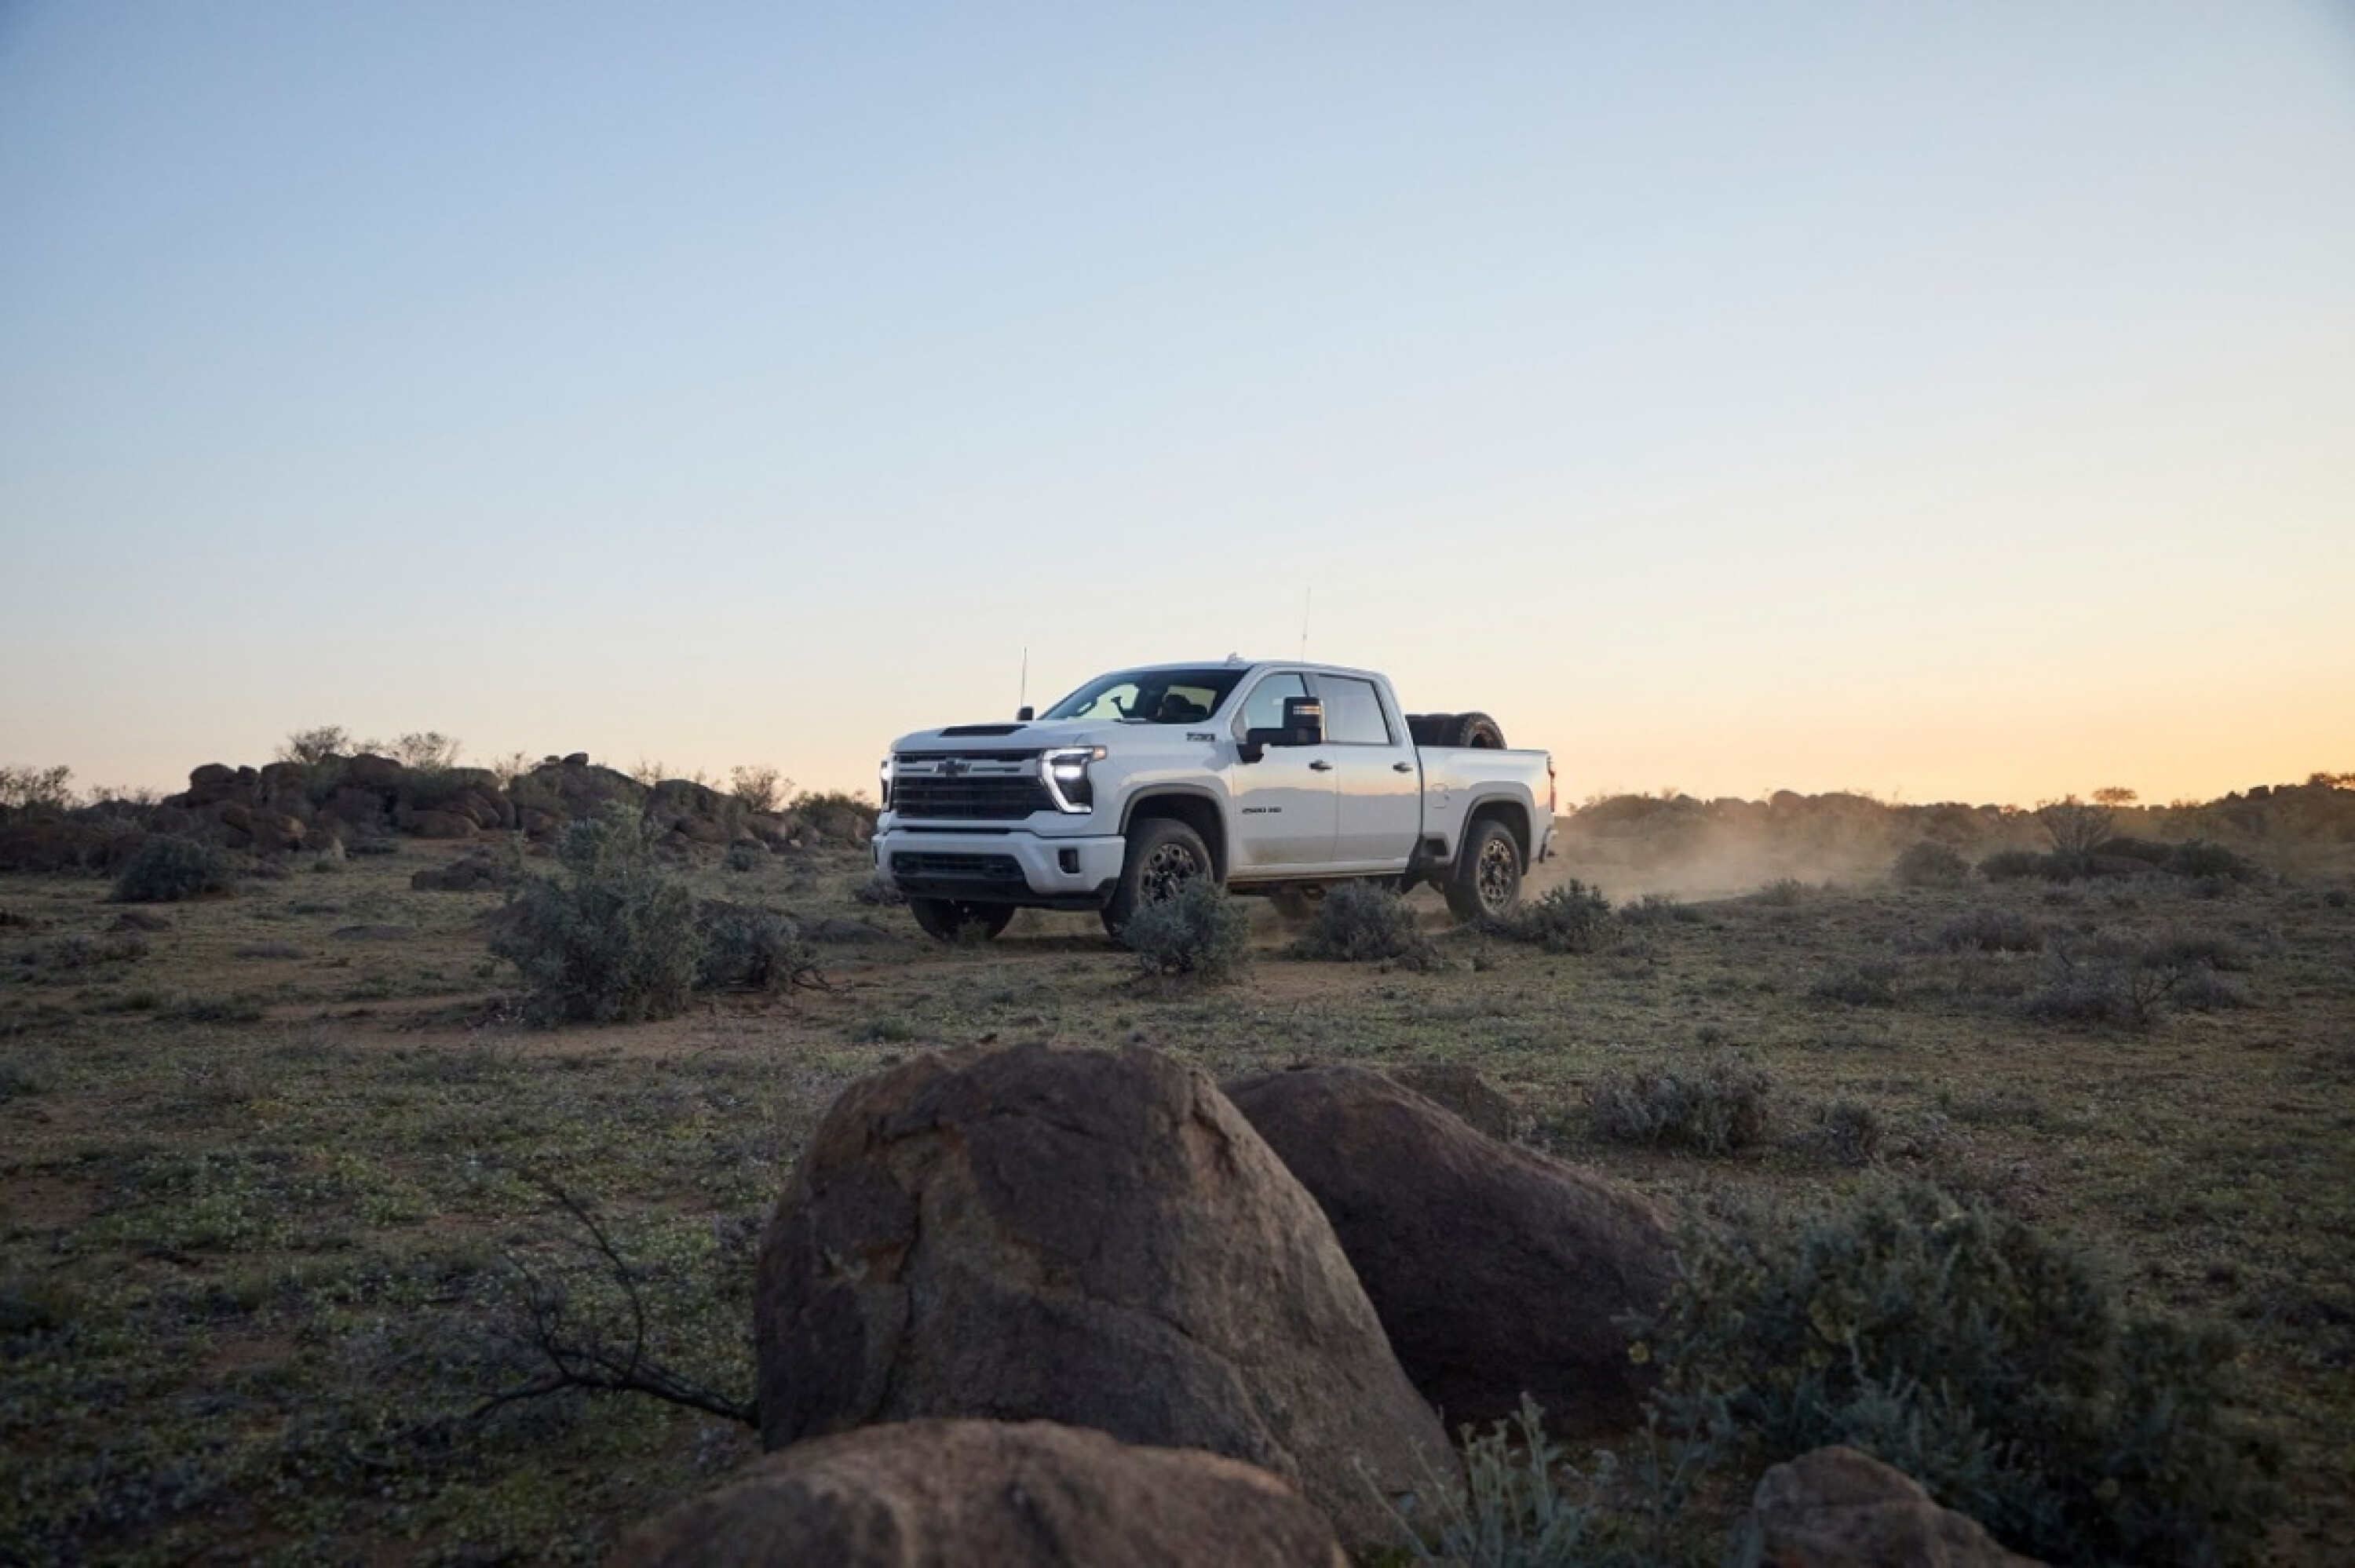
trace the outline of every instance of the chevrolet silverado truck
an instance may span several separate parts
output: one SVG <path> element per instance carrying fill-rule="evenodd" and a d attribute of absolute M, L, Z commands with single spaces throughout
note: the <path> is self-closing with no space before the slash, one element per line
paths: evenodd
<path fill-rule="evenodd" d="M 1436 883 L 1459 919 L 1501 916 L 1518 903 L 1523 871 L 1550 853 L 1554 806 L 1551 758 L 1542 751 L 1505 749 L 1498 727 L 1483 714 L 1405 715 L 1383 675 L 1323 664 L 1231 659 L 1223 662 L 1156 665 L 1101 675 L 1036 715 L 1026 706 L 1013 722 L 957 725 L 901 736 L 879 768 L 882 808 L 872 846 L 879 874 L 904 895 L 919 925 L 934 938 L 995 937 L 1021 907 L 1096 911 L 1115 937 L 1136 909 L 1171 895 L 1191 878 L 1207 877 L 1231 891 L 1305 903 L 1343 880 L 1375 880 L 1401 890 Z"/>

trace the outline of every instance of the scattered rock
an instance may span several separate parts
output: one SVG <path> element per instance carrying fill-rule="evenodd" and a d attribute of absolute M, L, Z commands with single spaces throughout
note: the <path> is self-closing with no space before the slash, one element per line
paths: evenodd
<path fill-rule="evenodd" d="M 1299 1486 L 1353 1548 L 1391 1541 L 1393 1523 L 1377 1491 L 1398 1495 L 1455 1467 L 1441 1425 L 1407 1382 L 1323 1213 L 1205 1076 L 1144 1047 L 1091 1051 L 1037 1044 L 932 1054 L 852 1085 L 821 1119 L 764 1239 L 755 1296 L 762 1439 L 771 1449 L 875 1422 L 976 1414 L 1090 1426 L 1133 1444 L 1206 1449 L 1262 1467 Z"/>
<path fill-rule="evenodd" d="M 1901 1472 L 1849 1446 L 1833 1445 L 1769 1468 L 1757 1487 L 1747 1527 L 1762 1549 L 1761 1559 L 1777 1568 L 2041 1568 L 2035 1560 L 2014 1554 L 1994 1541 L 1977 1520 L 1938 1506 L 1918 1483 Z"/>
<path fill-rule="evenodd" d="M 688 1568 L 719 1562 L 746 1568 L 823 1563 L 834 1568 L 1019 1568 L 1066 1564 L 1217 1565 L 1241 1563 L 1347 1568 L 1330 1524 L 1294 1489 L 1263 1469 L 1204 1452 L 1125 1446 L 1103 1434 L 1039 1422 L 916 1421 L 869 1427 L 795 1446 L 760 1461 L 731 1485 L 673 1510 L 624 1537 L 608 1568 Z"/>
<path fill-rule="evenodd" d="M 1561 1434 L 1596 1436 L 1634 1427 L 1649 1381 L 1630 1359 L 1623 1316 L 1657 1308 L 1675 1276 L 1666 1214 L 1652 1201 L 1564 1162 L 1487 1138 L 1434 1102 L 1363 1067 L 1328 1066 L 1282 1072 L 1226 1086 L 1229 1097 L 1325 1209 L 1408 1374 L 1452 1425 L 1509 1418 L 1528 1392 Z"/>

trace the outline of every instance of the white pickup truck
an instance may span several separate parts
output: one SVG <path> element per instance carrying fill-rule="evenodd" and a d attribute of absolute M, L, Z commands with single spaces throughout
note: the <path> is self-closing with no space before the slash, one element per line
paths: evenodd
<path fill-rule="evenodd" d="M 1019 907 L 1097 910 L 1115 936 L 1134 911 L 1204 875 L 1235 892 L 1309 897 L 1341 881 L 1376 878 L 1401 890 L 1435 882 L 1460 919 L 1500 916 L 1517 904 L 1524 869 L 1549 855 L 1554 806 L 1551 758 L 1542 751 L 1504 749 L 1497 727 L 1483 715 L 1404 715 L 1386 678 L 1370 672 L 1301 662 L 1229 661 L 1119 671 L 1090 682 L 1036 716 L 1026 706 L 1013 723 L 960 725 L 901 736 L 880 768 L 882 811 L 872 845 L 879 874 L 904 893 L 919 924 L 935 938 L 997 934 Z"/>

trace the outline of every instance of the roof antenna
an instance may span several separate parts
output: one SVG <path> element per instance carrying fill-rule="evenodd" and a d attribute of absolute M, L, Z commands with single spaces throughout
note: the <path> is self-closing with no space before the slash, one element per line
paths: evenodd
<path fill-rule="evenodd" d="M 1307 649 L 1310 609 L 1313 599 L 1313 585 L 1304 592 L 1304 608 L 1300 648 L 1300 658 L 1305 663 Z"/>
<path fill-rule="evenodd" d="M 1022 650 L 1020 673 L 1018 693 L 1018 708 L 1027 705 L 1027 687 L 1028 649 L 1026 644 Z"/>

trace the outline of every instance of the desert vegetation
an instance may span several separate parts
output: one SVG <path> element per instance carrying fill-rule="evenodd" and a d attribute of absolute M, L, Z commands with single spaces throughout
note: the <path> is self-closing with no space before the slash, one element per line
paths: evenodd
<path fill-rule="evenodd" d="M 2094 800 L 2110 821 L 2081 865 L 1990 876 L 1990 856 L 2063 854 L 2036 813 L 1870 804 L 1602 802 L 1568 819 L 1528 933 L 1452 927 L 1434 895 L 1337 890 L 1311 913 L 1329 946 L 1254 901 L 1208 899 L 1124 951 L 1084 916 L 1024 915 L 991 946 L 934 945 L 874 892 L 851 801 L 700 785 L 666 790 L 560 758 L 513 775 L 449 764 L 426 783 L 330 753 L 286 773 L 224 768 L 165 801 L 95 803 L 45 770 L 16 769 L 0 828 L 0 1427 L 16 1484 L 0 1493 L 0 1557 L 16 1560 L 597 1558 L 625 1526 L 712 1485 L 755 1454 L 753 1250 L 816 1120 L 845 1086 L 946 1047 L 983 1042 L 1146 1045 L 1223 1079 L 1321 1063 L 1487 1086 L 1527 1145 L 1614 1178 L 1678 1213 L 1683 1288 L 1629 1342 L 1662 1379 L 1648 1426 L 1610 1442 L 1474 1433 L 1471 1495 L 1410 1509 L 1398 1550 L 1430 1560 L 1716 1561 L 1764 1467 L 1834 1438 L 1887 1457 L 2018 1549 L 2067 1561 L 2330 1561 L 2355 1527 L 2343 1479 L 2355 1460 L 2355 1176 L 2343 1158 L 2355 1078 L 2355 792 L 2327 780 L 2177 808 Z M 160 902 L 116 895 L 135 857 L 203 853 L 208 874 Z"/>

